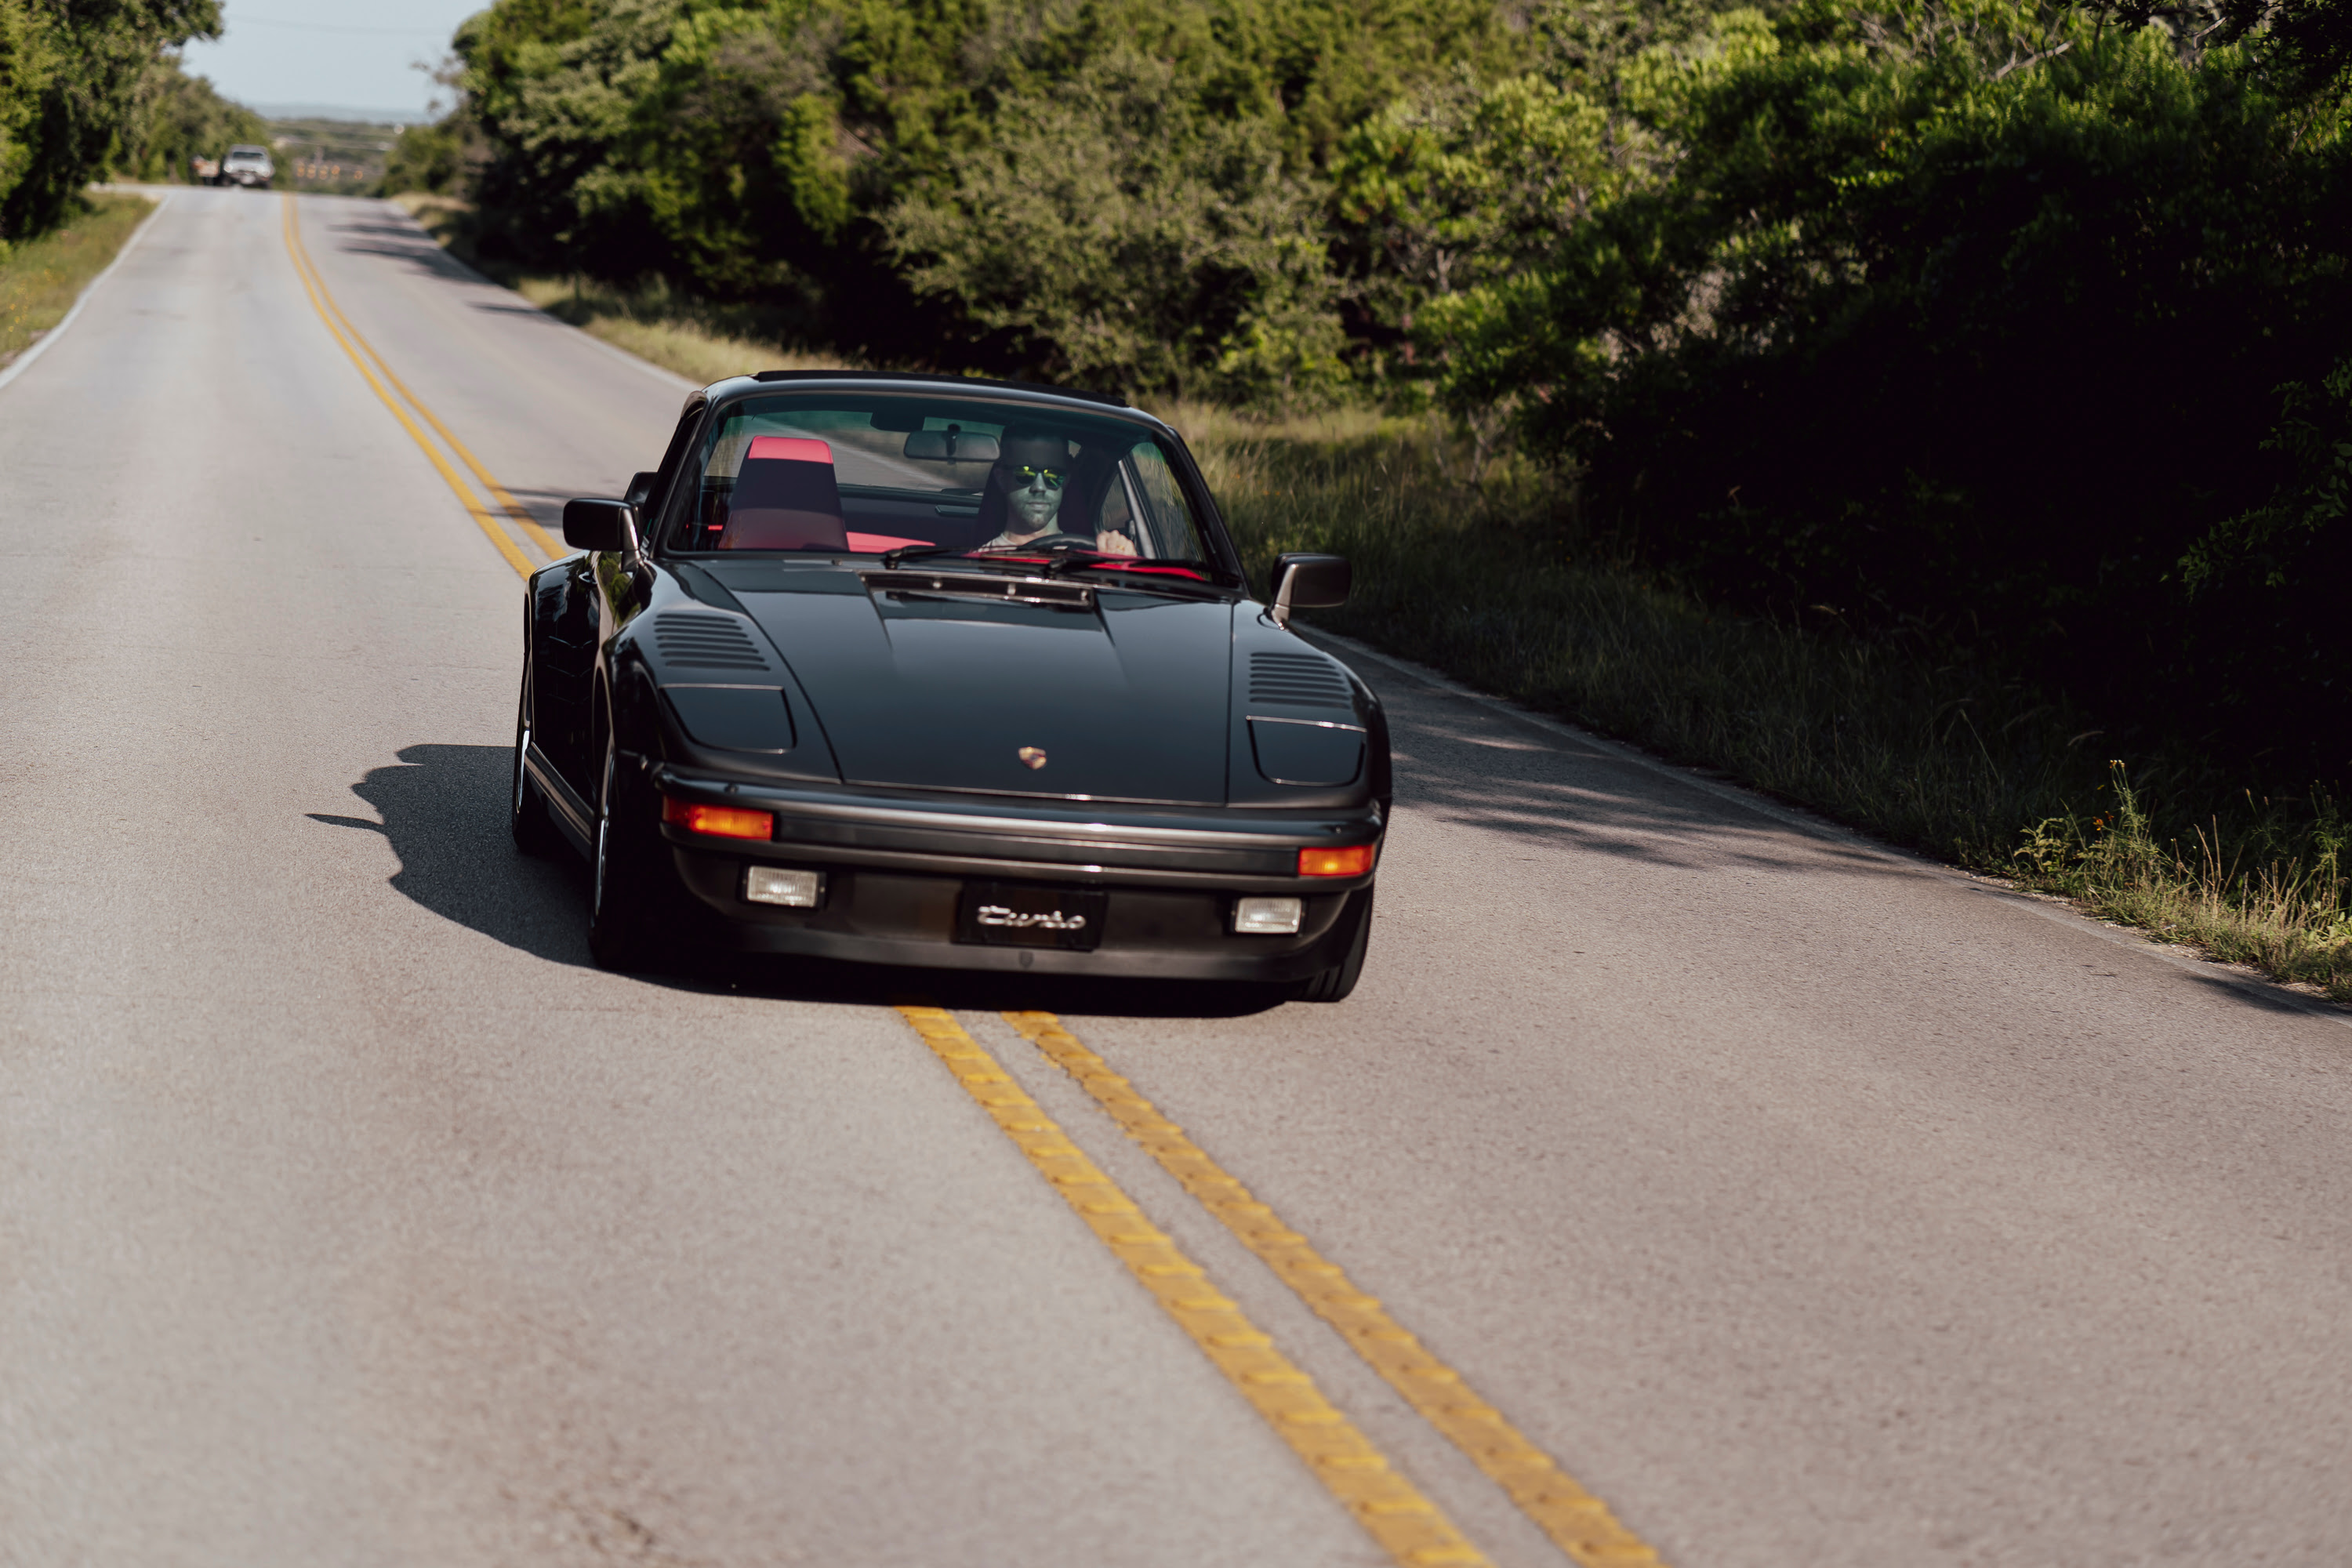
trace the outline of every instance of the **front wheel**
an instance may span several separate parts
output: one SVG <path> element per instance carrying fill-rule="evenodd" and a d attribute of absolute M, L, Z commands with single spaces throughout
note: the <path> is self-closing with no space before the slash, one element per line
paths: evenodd
<path fill-rule="evenodd" d="M 532 739 L 531 714 L 532 706 L 531 667 L 527 658 L 520 700 L 510 783 L 510 833 L 518 849 L 529 857 L 542 858 L 552 856 L 561 845 L 560 836 L 549 816 L 548 807 L 530 773 L 526 758 Z"/>
<path fill-rule="evenodd" d="M 1366 957 L 1372 915 L 1373 891 L 1366 889 L 1352 938 L 1341 963 L 1316 973 L 1299 984 L 1294 996 L 1298 1000 L 1318 1003 L 1336 1003 L 1346 998 L 1357 985 Z"/>
<path fill-rule="evenodd" d="M 653 821 L 650 805 L 643 791 L 632 788 L 613 741 L 607 741 L 593 850 L 593 879 L 588 937 L 592 955 L 598 967 L 623 972 L 645 972 L 665 967 L 671 925 L 663 917 L 671 901 L 663 845 Z"/>

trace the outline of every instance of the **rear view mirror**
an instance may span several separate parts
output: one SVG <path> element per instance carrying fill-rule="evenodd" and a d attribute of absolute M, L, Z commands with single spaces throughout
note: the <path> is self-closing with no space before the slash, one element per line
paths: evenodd
<path fill-rule="evenodd" d="M 904 456 L 910 459 L 994 462 L 1000 455 L 1000 446 L 996 437 L 986 434 L 964 432 L 951 425 L 948 429 L 918 431 L 909 436 L 904 448 Z"/>
<path fill-rule="evenodd" d="M 1338 607 L 1345 603 L 1351 590 L 1352 570 L 1347 559 L 1334 554 L 1294 552 L 1278 557 L 1274 573 L 1275 594 L 1272 616 L 1277 625 L 1286 625 L 1293 609 Z"/>
<path fill-rule="evenodd" d="M 578 499 L 566 502 L 562 522 L 565 544 L 576 549 L 593 552 L 625 551 L 633 546 L 635 532 L 634 509 L 625 500 L 608 499 Z"/>

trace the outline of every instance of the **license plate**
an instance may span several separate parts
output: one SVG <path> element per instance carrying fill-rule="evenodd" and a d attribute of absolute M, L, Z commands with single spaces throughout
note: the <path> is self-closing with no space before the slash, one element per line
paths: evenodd
<path fill-rule="evenodd" d="M 1108 895 L 1101 890 L 977 882 L 965 884 L 960 908 L 958 941 L 982 944 L 1088 951 L 1098 946 Z"/>

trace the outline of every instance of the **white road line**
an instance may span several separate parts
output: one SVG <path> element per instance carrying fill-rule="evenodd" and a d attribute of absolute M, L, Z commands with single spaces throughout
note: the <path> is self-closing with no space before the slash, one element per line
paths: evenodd
<path fill-rule="evenodd" d="M 13 363 L 0 373 L 0 389 L 4 389 L 28 368 L 73 324 L 92 295 L 121 264 L 172 201 L 172 192 L 166 191 L 156 202 L 155 209 L 143 220 L 124 243 L 115 258 L 86 286 L 66 316 L 21 353 Z"/>
<path fill-rule="evenodd" d="M 1798 811 L 1734 785 L 1721 784 L 1511 701 L 1472 689 L 1429 668 L 1383 653 L 1352 638 L 1294 624 L 1293 629 L 1342 655 L 1383 666 L 1416 682 L 1785 825 L 1815 838 L 1905 869 L 1945 879 L 2112 945 L 2168 964 L 2202 979 L 2231 986 L 2254 998 L 2352 1027 L 2352 1010 L 2283 985 L 2242 965 L 2206 957 L 2195 950 L 2158 941 L 2132 928 L 2115 925 L 2084 914 L 2061 902 L 2018 889 L 1917 854 L 1873 841 L 1838 824 Z"/>

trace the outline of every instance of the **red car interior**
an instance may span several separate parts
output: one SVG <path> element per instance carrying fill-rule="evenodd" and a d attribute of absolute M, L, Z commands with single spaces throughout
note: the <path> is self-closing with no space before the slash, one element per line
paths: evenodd
<path fill-rule="evenodd" d="M 761 436 L 751 441 L 733 486 L 719 550 L 847 550 L 849 546 L 830 446 L 818 438 Z"/>

